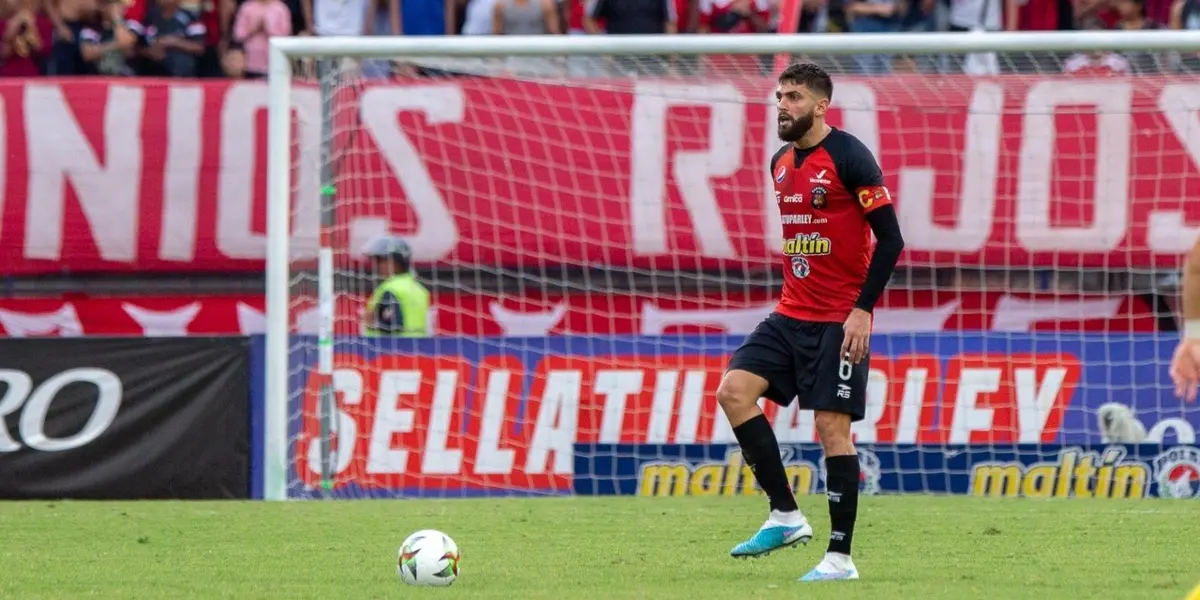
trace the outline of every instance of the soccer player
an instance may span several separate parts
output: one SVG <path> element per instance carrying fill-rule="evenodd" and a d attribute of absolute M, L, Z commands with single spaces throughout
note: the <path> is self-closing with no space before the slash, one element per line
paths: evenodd
<path fill-rule="evenodd" d="M 717 392 L 718 401 L 733 428 L 744 457 L 769 500 L 769 518 L 750 539 L 732 548 L 733 557 L 759 556 L 789 545 L 810 542 L 814 531 L 798 507 L 788 482 L 775 433 L 756 402 L 762 396 L 784 406 L 796 400 L 802 409 L 814 411 L 816 427 L 824 452 L 831 531 L 826 556 L 801 581 L 858 579 L 859 574 L 850 557 L 858 504 L 860 468 L 851 436 L 851 423 L 864 417 L 873 309 L 892 274 L 904 244 L 894 208 L 875 158 L 859 139 L 824 122 L 834 88 L 829 74 L 814 64 L 794 64 L 781 73 L 777 81 L 778 137 L 788 143 L 772 158 L 770 170 L 783 229 L 784 282 L 781 300 L 735 352 Z M 871 232 L 878 240 L 872 252 Z"/>
<path fill-rule="evenodd" d="M 1197 394 L 1197 387 L 1200 383 L 1200 239 L 1198 239 L 1185 263 L 1182 299 L 1182 310 L 1184 322 L 1184 332 L 1175 352 L 1171 365 L 1170 374 L 1175 384 L 1177 394 L 1183 397 L 1189 402 L 1195 401 Z"/>

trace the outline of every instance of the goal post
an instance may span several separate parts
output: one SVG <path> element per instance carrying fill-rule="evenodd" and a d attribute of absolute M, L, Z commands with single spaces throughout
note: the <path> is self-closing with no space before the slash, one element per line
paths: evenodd
<path fill-rule="evenodd" d="M 710 462 L 738 471 L 730 435 L 710 396 L 726 356 L 778 295 L 778 217 L 765 162 L 780 144 L 765 124 L 776 56 L 808 57 L 833 66 L 838 125 L 872 142 L 893 192 L 909 246 L 877 322 L 871 427 L 856 431 L 884 491 L 1041 490 L 1004 465 L 1030 470 L 1047 462 L 1041 450 L 1110 469 L 1145 465 L 1146 494 L 1180 484 L 1170 467 L 1194 462 L 1200 484 L 1200 451 L 1190 450 L 1200 413 L 1172 401 L 1165 369 L 1169 314 L 1153 304 L 1200 217 L 1184 200 L 1200 193 L 1200 87 L 1177 75 L 1200 53 L 1200 31 L 952 34 L 363 37 L 272 37 L 267 88 L 267 272 L 261 480 L 264 499 L 433 495 L 712 492 L 697 473 Z M 416 272 L 434 294 L 430 337 L 364 338 L 360 312 L 378 279 L 360 253 L 361 241 L 383 233 L 411 239 Z M 1151 95 L 1120 78 L 1080 77 L 1078 86 L 1021 104 L 1008 96 L 1060 80 L 1066 57 L 1100 52 L 1145 54 L 1156 70 L 1129 75 L 1154 87 Z M 771 410 L 801 482 L 819 488 L 819 455 L 804 417 Z M 863 75 L 858 57 L 928 58 L 901 73 Z M 759 73 L 714 64 L 713 57 L 764 57 Z M 422 69 L 421 76 L 376 77 L 394 62 Z M 1110 455 L 1109 442 L 1158 447 Z M 710 94 L 694 106 L 673 101 L 697 90 Z"/>

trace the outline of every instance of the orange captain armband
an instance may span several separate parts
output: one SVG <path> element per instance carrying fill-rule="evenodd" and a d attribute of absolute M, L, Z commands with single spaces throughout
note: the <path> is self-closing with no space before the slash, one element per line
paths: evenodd
<path fill-rule="evenodd" d="M 862 208 L 868 210 L 891 203 L 890 194 L 886 186 L 879 185 L 860 188 L 857 192 L 857 199 Z"/>

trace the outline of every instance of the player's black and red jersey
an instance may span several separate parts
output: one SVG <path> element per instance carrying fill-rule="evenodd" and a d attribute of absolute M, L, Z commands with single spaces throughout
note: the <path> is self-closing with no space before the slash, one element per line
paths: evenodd
<path fill-rule="evenodd" d="M 773 156 L 770 167 L 782 223 L 784 272 L 783 292 L 776 311 L 788 317 L 813 322 L 844 322 L 858 301 L 867 275 L 873 248 L 867 214 L 891 204 L 891 197 L 884 183 L 880 167 L 864 144 L 849 133 L 833 128 L 821 142 L 812 148 L 800 149 L 789 143 Z"/>

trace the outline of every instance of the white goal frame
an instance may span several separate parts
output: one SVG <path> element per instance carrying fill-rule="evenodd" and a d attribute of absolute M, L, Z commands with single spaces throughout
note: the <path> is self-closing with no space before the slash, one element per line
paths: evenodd
<path fill-rule="evenodd" d="M 532 36 L 361 37 L 277 37 L 270 39 L 268 89 L 268 177 L 264 425 L 261 468 L 264 500 L 287 500 L 290 263 L 291 145 L 292 59 L 345 57 L 366 58 L 391 58 L 509 56 L 684 55 L 723 54 L 812 54 L 835 55 L 900 53 L 909 54 L 957 54 L 983 52 L 1177 51 L 1200 52 L 1200 31 L 1171 31 L 1123 32 L 1000 32 L 977 35 L 938 33 L 742 35 Z M 332 371 L 333 259 L 331 248 L 318 249 L 318 372 L 328 374 Z"/>

